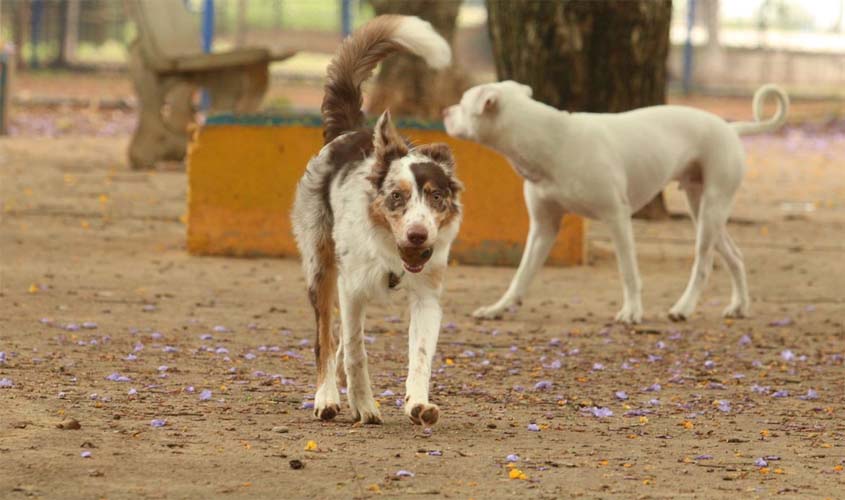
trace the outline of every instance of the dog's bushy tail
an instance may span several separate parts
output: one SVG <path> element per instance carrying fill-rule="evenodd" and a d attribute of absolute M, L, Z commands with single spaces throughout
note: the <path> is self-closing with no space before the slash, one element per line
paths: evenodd
<path fill-rule="evenodd" d="M 753 105 L 754 122 L 737 122 L 731 123 L 732 128 L 740 135 L 772 132 L 778 130 L 785 124 L 789 107 L 789 98 L 786 92 L 775 84 L 766 84 L 758 89 L 754 94 Z M 778 108 L 775 116 L 767 120 L 763 120 L 762 115 L 762 109 L 763 103 L 769 95 L 774 95 L 778 101 Z"/>
<path fill-rule="evenodd" d="M 361 84 L 369 78 L 376 65 L 388 55 L 399 50 L 404 50 L 420 56 L 433 68 L 438 69 L 448 66 L 451 61 L 451 51 L 449 45 L 433 28 L 430 23 L 413 16 L 384 15 L 373 19 L 343 41 L 327 69 L 327 78 L 321 110 L 324 126 L 323 136 L 326 144 L 345 132 L 362 128 L 364 124 L 364 115 L 361 109 L 363 104 Z"/>

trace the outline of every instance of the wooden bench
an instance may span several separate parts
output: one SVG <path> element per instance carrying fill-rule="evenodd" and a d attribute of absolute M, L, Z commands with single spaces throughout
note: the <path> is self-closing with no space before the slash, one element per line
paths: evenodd
<path fill-rule="evenodd" d="M 198 18 L 186 9 L 183 0 L 126 0 L 127 11 L 137 26 L 138 36 L 129 47 L 129 72 L 138 97 L 138 124 L 129 147 L 129 162 L 134 169 L 152 168 L 158 160 L 182 160 L 186 152 L 189 125 L 194 121 L 193 94 L 198 87 L 206 89 L 210 98 L 210 111 L 244 113 L 257 111 L 267 89 L 270 63 L 286 59 L 294 55 L 294 51 L 276 54 L 264 48 L 242 48 L 220 53 L 203 53 Z"/>

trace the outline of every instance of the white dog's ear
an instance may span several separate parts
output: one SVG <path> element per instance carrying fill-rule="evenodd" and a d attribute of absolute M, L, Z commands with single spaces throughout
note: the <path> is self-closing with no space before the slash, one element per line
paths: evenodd
<path fill-rule="evenodd" d="M 533 96 L 533 91 L 531 87 L 527 85 L 520 84 L 525 93 L 529 98 Z"/>
<path fill-rule="evenodd" d="M 479 115 L 497 110 L 498 105 L 499 95 L 499 91 L 491 88 L 486 88 L 480 91 L 474 103 L 473 109 L 473 113 Z"/>

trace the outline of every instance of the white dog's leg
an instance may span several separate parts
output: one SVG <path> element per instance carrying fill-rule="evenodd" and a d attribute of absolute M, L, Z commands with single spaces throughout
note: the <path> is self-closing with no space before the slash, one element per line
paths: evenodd
<path fill-rule="evenodd" d="M 669 317 L 674 321 L 683 321 L 690 317 L 694 311 L 701 293 L 709 277 L 713 263 L 713 249 L 722 236 L 727 215 L 725 209 L 728 204 L 717 197 L 708 198 L 706 194 L 701 201 L 697 227 L 695 258 L 689 282 L 682 296 L 669 311 Z"/>
<path fill-rule="evenodd" d="M 382 420 L 373 397 L 367 363 L 367 356 L 364 344 L 363 329 L 364 303 L 362 298 L 350 290 L 348 286 L 341 277 L 339 289 L 339 299 L 344 362 L 348 387 L 348 400 L 353 413 L 353 418 L 365 424 L 381 424 Z"/>
<path fill-rule="evenodd" d="M 638 268 L 630 211 L 623 211 L 604 221 L 608 224 L 616 251 L 617 263 L 623 283 L 623 306 L 616 316 L 616 321 L 631 324 L 642 322 L 643 312 L 641 294 L 641 281 Z"/>
<path fill-rule="evenodd" d="M 556 204 L 542 200 L 537 196 L 531 183 L 524 182 L 524 195 L 530 219 L 530 228 L 524 251 L 518 268 L 505 294 L 494 304 L 477 309 L 473 314 L 474 317 L 489 319 L 500 317 L 507 308 L 519 303 L 536 274 L 544 263 L 554 243 L 558 233 L 563 212 Z"/>
<path fill-rule="evenodd" d="M 731 318 L 739 318 L 748 316 L 750 309 L 750 301 L 745 268 L 742 254 L 730 236 L 726 228 L 722 230 L 721 236 L 716 243 L 716 250 L 722 257 L 731 274 L 732 284 L 732 293 L 730 305 L 723 311 L 723 316 Z M 685 189 L 689 206 L 693 221 L 697 228 L 701 197 L 701 186 L 690 186 Z"/>
<path fill-rule="evenodd" d="M 725 229 L 721 232 L 721 237 L 716 244 L 716 249 L 724 260 L 731 274 L 732 280 L 732 293 L 730 305 L 723 312 L 723 316 L 731 318 L 739 318 L 748 316 L 750 309 L 750 301 L 745 268 L 742 253 Z"/>
<path fill-rule="evenodd" d="M 437 289 L 423 288 L 419 289 L 415 287 L 410 292 L 410 297 L 409 360 L 409 370 L 406 382 L 405 412 L 413 423 L 428 426 L 435 424 L 439 417 L 439 408 L 435 405 L 429 403 L 429 389 L 432 361 L 436 348 L 442 315 L 438 299 L 439 293 Z"/>

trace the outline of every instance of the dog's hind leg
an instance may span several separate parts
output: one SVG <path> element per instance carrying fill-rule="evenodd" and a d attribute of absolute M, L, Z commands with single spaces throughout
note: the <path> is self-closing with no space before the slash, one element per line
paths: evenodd
<path fill-rule="evenodd" d="M 750 302 L 745 267 L 743 257 L 741 252 L 728 233 L 725 227 L 721 233 L 721 237 L 716 244 L 716 249 L 722 257 L 726 264 L 731 274 L 732 282 L 732 293 L 730 305 L 723 312 L 723 317 L 734 318 L 739 318 L 748 316 L 750 309 Z"/>
<path fill-rule="evenodd" d="M 367 362 L 367 355 L 364 343 L 364 299 L 354 288 L 341 277 L 339 281 L 339 298 L 341 321 L 341 338 L 343 352 L 344 368 L 346 373 L 349 403 L 355 420 L 365 424 L 382 424 L 382 419 L 373 397 Z"/>
<path fill-rule="evenodd" d="M 524 296 L 533 279 L 546 260 L 558 234 L 563 211 L 559 206 L 551 202 L 540 199 L 530 182 L 524 182 L 524 195 L 530 218 L 530 227 L 527 240 L 519 266 L 505 294 L 494 304 L 477 309 L 473 314 L 474 317 L 488 319 L 499 317 L 510 307 L 519 303 Z"/>
<path fill-rule="evenodd" d="M 697 234 L 696 238 L 695 259 L 689 282 L 682 296 L 669 311 L 669 317 L 674 321 L 683 321 L 690 317 L 695 309 L 699 298 L 712 270 L 713 262 L 713 250 L 720 241 L 724 232 L 730 200 L 725 201 L 724 197 L 714 193 L 713 194 L 705 192 L 698 204 L 699 208 L 696 229 Z"/>
<path fill-rule="evenodd" d="M 615 248 L 618 266 L 623 283 L 623 306 L 614 319 L 619 322 L 631 324 L 642 322 L 643 311 L 641 295 L 641 281 L 638 269 L 630 210 L 619 210 L 617 214 L 605 220 L 609 227 Z"/>
<path fill-rule="evenodd" d="M 315 397 L 314 414 L 322 420 L 331 420 L 340 412 L 340 399 L 337 382 L 336 354 L 337 346 L 336 340 L 332 331 L 332 311 L 334 307 L 337 288 L 337 269 L 334 259 L 333 247 L 330 242 L 326 242 L 318 248 L 320 263 L 319 271 L 314 273 L 312 282 L 309 289 L 309 297 L 315 312 L 317 327 L 315 343 L 315 353 L 317 365 L 317 391 Z"/>

